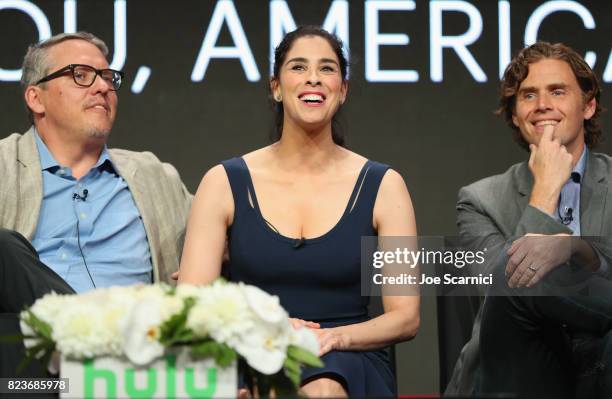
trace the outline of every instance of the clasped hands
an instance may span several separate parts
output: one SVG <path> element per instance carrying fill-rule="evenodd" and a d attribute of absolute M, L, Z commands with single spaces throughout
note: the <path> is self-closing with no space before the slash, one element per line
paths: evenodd
<path fill-rule="evenodd" d="M 531 287 L 536 284 L 547 274 L 556 267 L 569 261 L 572 255 L 571 235 L 567 234 L 557 234 L 553 235 L 535 234 L 529 233 L 513 242 L 507 253 L 509 259 L 506 266 L 505 273 L 509 287 L 514 288 Z"/>
<path fill-rule="evenodd" d="M 303 328 L 308 328 L 316 335 L 319 345 L 319 357 L 333 350 L 346 350 L 349 346 L 349 338 L 347 335 L 340 332 L 335 328 L 321 328 L 319 323 L 317 323 L 296 318 L 289 318 L 289 319 L 294 329 Z"/>

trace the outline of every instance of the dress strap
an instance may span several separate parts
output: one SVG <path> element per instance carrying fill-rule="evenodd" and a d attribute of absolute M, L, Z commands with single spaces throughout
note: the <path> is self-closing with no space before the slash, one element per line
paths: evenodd
<path fill-rule="evenodd" d="M 251 182 L 246 164 L 242 158 L 239 157 L 235 157 L 221 162 L 227 174 L 231 188 L 234 201 L 235 212 L 236 214 L 241 213 L 251 207 L 249 198 L 252 185 Z"/>
<path fill-rule="evenodd" d="M 355 214 L 366 213 L 367 215 L 371 215 L 381 182 L 386 172 L 390 167 L 388 165 L 368 160 L 363 170 L 359 177 L 354 191 L 350 201 L 350 207 L 349 212 Z"/>

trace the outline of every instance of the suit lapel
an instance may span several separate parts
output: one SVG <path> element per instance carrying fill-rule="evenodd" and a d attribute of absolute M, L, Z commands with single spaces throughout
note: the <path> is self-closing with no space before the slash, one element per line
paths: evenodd
<path fill-rule="evenodd" d="M 113 156 L 113 150 L 109 150 L 109 155 L 117 168 L 119 173 L 126 182 L 142 219 L 150 249 L 154 273 L 154 281 L 159 281 L 159 265 L 161 261 L 159 250 L 160 246 L 159 237 L 159 228 L 155 221 L 155 209 L 154 198 L 150 198 L 152 190 L 146 186 L 146 182 L 139 176 L 139 171 L 137 165 L 127 157 L 123 155 Z"/>
<path fill-rule="evenodd" d="M 521 218 L 520 217 L 527 205 L 530 197 L 533 186 L 533 177 L 530 171 L 529 171 L 527 162 L 522 162 L 517 170 L 515 177 L 515 182 L 518 194 L 516 198 L 516 202 L 518 211 L 519 212 L 517 218 Z"/>
<path fill-rule="evenodd" d="M 19 202 L 16 214 L 17 230 L 29 239 L 32 239 L 35 232 L 39 217 L 43 194 L 43 189 L 42 174 L 39 155 L 35 140 L 34 129 L 32 126 L 23 136 L 19 142 L 17 159 L 20 176 L 18 183 Z"/>
<path fill-rule="evenodd" d="M 580 210 L 580 215 L 581 233 L 585 236 L 597 236 L 602 235 L 602 229 L 605 212 L 606 202 L 608 187 L 606 183 L 607 177 L 607 171 L 605 167 L 591 152 L 587 152 L 587 156 L 584 177 L 581 187 Z"/>

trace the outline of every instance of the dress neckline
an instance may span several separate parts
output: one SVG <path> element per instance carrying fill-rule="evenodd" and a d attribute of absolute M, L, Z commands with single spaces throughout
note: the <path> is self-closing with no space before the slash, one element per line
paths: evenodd
<path fill-rule="evenodd" d="M 250 210 L 255 212 L 262 228 L 270 235 L 275 238 L 289 243 L 294 244 L 298 241 L 305 243 L 313 243 L 324 240 L 336 232 L 344 223 L 352 209 L 356 205 L 355 201 L 360 192 L 367 173 L 371 164 L 370 159 L 366 160 L 359 173 L 347 204 L 342 215 L 336 224 L 329 230 L 320 236 L 309 238 L 294 238 L 286 236 L 271 228 L 261 211 L 254 186 L 251 173 L 243 157 L 238 157 L 245 171 L 245 175 L 248 187 L 248 192 L 250 192 L 253 202 L 253 206 L 247 205 Z"/>

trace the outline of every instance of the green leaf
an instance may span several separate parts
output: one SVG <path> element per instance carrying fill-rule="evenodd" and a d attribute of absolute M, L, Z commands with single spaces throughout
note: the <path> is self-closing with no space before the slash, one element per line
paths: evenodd
<path fill-rule="evenodd" d="M 26 310 L 27 314 L 25 321 L 35 332 L 39 336 L 43 337 L 48 340 L 52 340 L 52 328 L 49 324 L 42 320 L 37 317 L 30 309 Z"/>
<path fill-rule="evenodd" d="M 183 309 L 179 313 L 174 315 L 160 326 L 160 342 L 166 346 L 172 346 L 172 345 L 180 342 L 184 343 L 186 341 L 193 339 L 193 333 L 186 326 L 188 315 L 190 310 L 195 304 L 195 299 L 190 297 L 185 299 Z"/>
<path fill-rule="evenodd" d="M 297 360 L 287 357 L 284 363 L 284 370 L 286 375 L 292 382 L 296 388 L 299 387 L 301 374 L 300 369 L 300 364 Z"/>
<path fill-rule="evenodd" d="M 220 367 L 228 367 L 237 357 L 236 353 L 233 349 L 226 345 L 221 343 L 218 343 L 212 340 L 207 340 L 195 345 L 191 349 L 191 355 L 195 358 L 214 358 L 216 363 Z"/>
<path fill-rule="evenodd" d="M 17 334 L 4 335 L 0 336 L 0 342 L 11 343 L 20 343 L 25 338 L 23 334 L 19 333 L 15 333 Z"/>
<path fill-rule="evenodd" d="M 297 360 L 297 361 L 309 366 L 316 367 L 323 367 L 323 363 L 320 358 L 308 351 L 299 347 L 291 345 L 287 349 L 287 355 L 293 359 Z"/>

